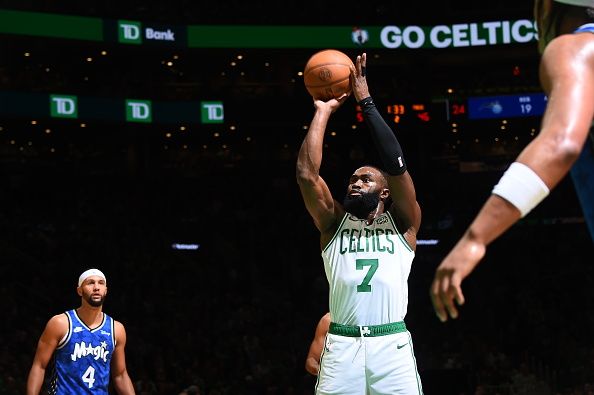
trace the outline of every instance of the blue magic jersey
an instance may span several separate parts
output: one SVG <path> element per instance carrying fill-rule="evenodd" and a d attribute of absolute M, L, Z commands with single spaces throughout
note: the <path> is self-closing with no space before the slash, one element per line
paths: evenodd
<path fill-rule="evenodd" d="M 579 27 L 575 31 L 575 33 L 588 32 L 594 33 L 594 23 L 587 23 L 589 24 L 585 24 Z"/>
<path fill-rule="evenodd" d="M 108 394 L 108 390 L 110 371 L 110 364 L 115 345 L 114 320 L 109 316 L 103 313 L 103 322 L 96 328 L 90 329 L 78 316 L 75 309 L 65 312 L 68 318 L 69 325 L 67 334 L 60 342 L 54 354 L 55 368 L 48 393 L 52 395 L 81 394 Z"/>
<path fill-rule="evenodd" d="M 402 321 L 406 315 L 408 300 L 408 278 L 415 254 L 398 230 L 390 213 L 386 212 L 379 216 L 370 224 L 347 213 L 342 219 L 336 233 L 322 252 L 325 270 L 330 290 L 329 308 L 333 322 L 345 325 L 376 325 Z"/>

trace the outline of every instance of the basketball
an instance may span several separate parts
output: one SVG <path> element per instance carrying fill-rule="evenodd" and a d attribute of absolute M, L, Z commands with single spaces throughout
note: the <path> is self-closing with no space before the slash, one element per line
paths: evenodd
<path fill-rule="evenodd" d="M 314 99 L 325 101 L 339 97 L 345 93 L 350 94 L 351 88 L 349 76 L 350 76 L 350 66 L 354 64 L 347 55 L 340 51 L 331 49 L 327 49 L 318 52 L 311 56 L 307 62 L 304 71 L 304 83 L 308 92 Z"/>

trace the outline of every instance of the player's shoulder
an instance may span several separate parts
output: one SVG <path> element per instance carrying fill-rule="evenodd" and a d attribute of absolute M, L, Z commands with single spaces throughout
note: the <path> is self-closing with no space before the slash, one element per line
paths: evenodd
<path fill-rule="evenodd" d="M 56 336 L 60 336 L 68 330 L 69 324 L 69 319 L 66 313 L 62 313 L 52 316 L 47 322 L 45 331 L 51 334 L 55 334 Z"/>
<path fill-rule="evenodd" d="M 553 56 L 558 61 L 559 58 L 564 59 L 579 58 L 583 58 L 584 51 L 591 55 L 594 55 L 594 34 L 591 32 L 582 32 L 577 34 L 563 34 L 556 37 L 547 44 L 543 53 L 543 59 L 545 60 L 549 57 Z"/>
<path fill-rule="evenodd" d="M 114 335 L 116 339 L 117 342 L 125 341 L 126 337 L 126 332 L 125 327 L 123 323 L 114 319 L 113 318 L 114 330 Z"/>
<path fill-rule="evenodd" d="M 53 316 L 48 320 L 48 325 L 49 323 L 56 324 L 68 324 L 69 319 L 66 312 L 62 312 Z"/>
<path fill-rule="evenodd" d="M 115 329 L 119 328 L 124 329 L 124 324 L 121 322 L 112 318 L 114 323 L 114 326 L 117 328 Z"/>
<path fill-rule="evenodd" d="M 331 321 L 330 314 L 330 312 L 328 312 L 322 316 L 320 320 L 319 325 L 324 327 L 328 327 Z"/>
<path fill-rule="evenodd" d="M 348 215 L 343 206 L 335 200 L 334 206 L 334 210 L 332 218 L 324 226 L 321 224 L 318 225 L 318 229 L 320 230 L 322 250 L 326 248 L 327 246 L 335 236 L 341 226 L 345 221 Z"/>
<path fill-rule="evenodd" d="M 414 252 L 416 249 L 417 239 L 417 235 L 418 229 L 420 225 L 420 212 L 419 215 L 419 219 L 417 224 L 413 224 L 405 225 L 402 220 L 399 216 L 394 204 L 393 203 L 388 211 L 384 212 L 389 219 L 395 229 L 402 235 L 409 249 Z"/>

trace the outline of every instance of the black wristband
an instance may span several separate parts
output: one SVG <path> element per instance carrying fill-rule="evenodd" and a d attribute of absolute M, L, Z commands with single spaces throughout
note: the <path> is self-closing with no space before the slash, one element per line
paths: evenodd
<path fill-rule="evenodd" d="M 373 104 L 373 100 L 371 96 L 369 96 L 359 101 L 358 103 L 362 108 L 365 107 L 370 104 Z"/>

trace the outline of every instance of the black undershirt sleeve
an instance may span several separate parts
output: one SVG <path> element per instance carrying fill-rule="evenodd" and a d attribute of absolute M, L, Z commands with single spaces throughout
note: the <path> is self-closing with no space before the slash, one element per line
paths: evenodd
<path fill-rule="evenodd" d="M 370 130 L 373 141 L 382 162 L 384 166 L 384 170 L 390 175 L 403 175 L 407 168 L 401 147 L 394 133 L 380 114 L 371 97 L 367 97 L 359 102 L 366 122 Z"/>

